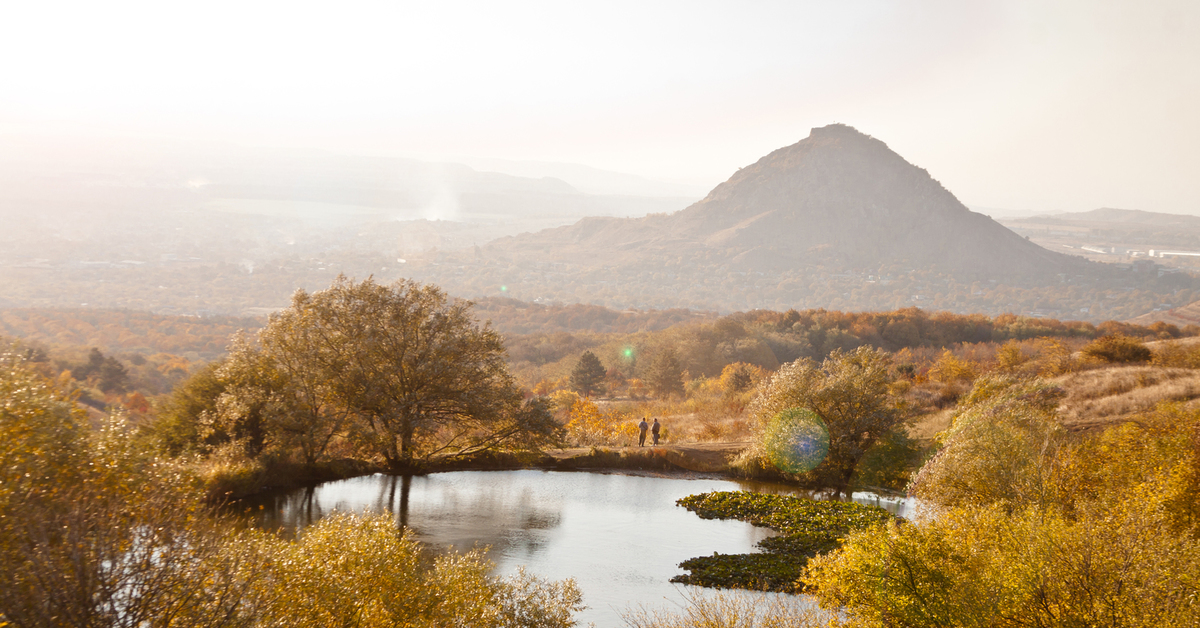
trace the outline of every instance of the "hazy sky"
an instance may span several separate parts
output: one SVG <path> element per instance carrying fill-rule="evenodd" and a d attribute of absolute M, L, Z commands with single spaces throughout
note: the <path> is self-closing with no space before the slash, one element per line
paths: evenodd
<path fill-rule="evenodd" d="M 1022 210 L 1085 210 L 1104 206 L 1200 214 L 1200 2 L 1082 0 L 1077 2 L 1032 1 L 622 2 L 251 2 L 6 2 L 0 5 L 0 133 L 123 135 L 230 140 L 249 145 L 304 146 L 353 153 L 431 156 L 457 155 L 572 162 L 659 178 L 714 184 L 770 151 L 806 137 L 810 128 L 840 121 L 874 136 L 931 174 L 968 204 Z"/>

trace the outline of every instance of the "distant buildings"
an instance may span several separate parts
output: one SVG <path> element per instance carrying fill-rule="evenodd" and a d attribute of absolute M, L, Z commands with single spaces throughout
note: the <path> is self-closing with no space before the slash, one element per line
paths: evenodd
<path fill-rule="evenodd" d="M 1190 251 L 1180 251 L 1158 250 L 1151 249 L 1148 253 L 1148 257 L 1156 257 L 1160 258 L 1171 257 L 1200 257 L 1200 252 Z"/>

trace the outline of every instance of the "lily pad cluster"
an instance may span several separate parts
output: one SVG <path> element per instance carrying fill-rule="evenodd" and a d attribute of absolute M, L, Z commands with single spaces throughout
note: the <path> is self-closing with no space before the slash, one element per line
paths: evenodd
<path fill-rule="evenodd" d="M 837 501 L 819 501 L 801 497 L 773 495 L 742 491 L 700 493 L 682 498 L 676 503 L 706 519 L 737 519 L 778 531 L 781 535 L 758 542 L 762 553 L 732 555 L 715 553 L 711 556 L 693 558 L 679 564 L 691 573 L 672 578 L 672 582 L 717 588 L 738 588 L 793 593 L 801 593 L 802 586 L 799 579 L 808 560 L 814 556 L 837 548 L 848 533 L 883 523 L 894 517 L 880 507 Z"/>

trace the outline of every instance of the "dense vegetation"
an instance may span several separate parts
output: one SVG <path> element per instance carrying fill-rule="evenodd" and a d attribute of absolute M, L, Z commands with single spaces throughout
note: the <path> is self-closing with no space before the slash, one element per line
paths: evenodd
<path fill-rule="evenodd" d="M 771 459 L 764 450 L 768 425 L 779 413 L 792 408 L 803 408 L 815 414 L 822 422 L 820 428 L 826 432 L 829 445 L 826 454 L 805 469 L 805 478 L 812 486 L 832 488 L 836 497 L 849 493 L 852 480 L 861 460 L 875 443 L 898 427 L 905 417 L 889 389 L 896 376 L 886 352 L 861 346 L 849 354 L 836 350 L 819 366 L 806 358 L 785 365 L 760 387 L 750 408 L 757 436 L 754 446 L 743 455 L 747 463 L 761 468 L 782 466 Z"/>
<path fill-rule="evenodd" d="M 980 380 L 960 405 L 938 452 L 913 479 L 912 492 L 934 511 L 917 521 L 886 524 L 850 535 L 842 549 L 814 560 L 805 581 L 826 607 L 844 609 L 847 626 L 1010 626 L 1045 625 L 1184 626 L 1200 622 L 1200 508 L 1195 498 L 1200 482 L 1200 412 L 1171 404 L 1095 434 L 1072 438 L 1056 420 L 1056 388 L 1034 381 L 992 377 Z"/>
<path fill-rule="evenodd" d="M 19 356 L 6 352 L 0 359 L 0 554 L 0 625 L 96 627 L 153 625 L 183 627 L 312 625 L 317 626 L 439 626 L 548 627 L 573 625 L 572 613 L 580 608 L 580 594 L 572 582 L 546 582 L 523 574 L 504 580 L 488 575 L 489 565 L 478 552 L 429 557 L 409 534 L 400 532 L 391 518 L 331 517 L 302 532 L 294 542 L 232 525 L 202 506 L 196 483 L 184 467 L 157 458 L 134 438 L 119 415 L 110 416 L 101 430 L 92 430 L 79 407 Z"/>
<path fill-rule="evenodd" d="M 192 360 L 210 360 L 225 353 L 231 336 L 238 330 L 256 330 L 263 324 L 260 319 L 217 316 L 168 316 L 128 310 L 100 309 L 50 309 L 14 308 L 0 310 L 0 335 L 60 346 L 81 346 L 98 348 L 108 353 L 143 354 L 176 354 Z"/>
<path fill-rule="evenodd" d="M 716 554 L 687 560 L 679 565 L 692 573 L 672 578 L 673 582 L 720 588 L 738 588 L 795 593 L 802 591 L 800 578 L 809 559 L 838 547 L 849 532 L 875 526 L 891 519 L 887 512 L 877 507 L 838 501 L 817 501 L 799 497 L 742 492 L 717 492 L 694 495 L 678 500 L 678 504 L 706 519 L 738 519 L 760 526 L 772 528 L 782 534 L 758 542 L 764 553 L 736 555 Z"/>
<path fill-rule="evenodd" d="M 1038 339 L 1085 340 L 1119 334 L 1137 338 L 1176 338 L 1200 333 L 1200 328 L 1185 328 L 1159 323 L 1146 327 L 1111 321 L 1098 324 L 1007 315 L 993 317 L 927 311 L 913 307 L 894 311 L 854 313 L 822 310 L 754 311 L 725 316 L 718 319 L 676 326 L 662 331 L 625 334 L 552 333 L 505 337 L 511 365 L 517 376 L 532 386 L 544 380 L 546 386 L 563 388 L 582 351 L 592 351 L 609 370 L 616 392 L 622 392 L 630 380 L 645 380 L 660 353 L 674 352 L 681 373 L 686 372 L 689 378 L 718 377 L 727 365 L 742 362 L 770 370 L 803 357 L 819 361 L 837 349 L 848 351 L 868 345 L 891 352 L 909 351 L 909 358 L 923 350 L 992 343 Z"/>
<path fill-rule="evenodd" d="M 479 555 L 458 555 L 433 564 L 387 520 L 332 519 L 290 541 L 232 528 L 208 511 L 204 498 L 258 489 L 283 476 L 300 482 L 488 450 L 529 453 L 558 442 L 597 447 L 635 444 L 640 416 L 662 416 L 665 441 L 751 440 L 737 468 L 843 494 L 862 486 L 911 491 L 935 512 L 915 521 L 856 520 L 837 502 L 802 502 L 762 496 L 708 496 L 686 504 L 706 516 L 738 517 L 781 530 L 757 555 L 701 557 L 687 562 L 689 583 L 811 592 L 850 626 L 1020 625 L 1026 616 L 1051 625 L 1165 625 L 1195 622 L 1200 527 L 1195 495 L 1200 488 L 1200 412 L 1182 403 L 1200 397 L 1200 344 L 1187 337 L 1196 329 L 926 313 L 919 309 L 857 314 L 824 311 L 752 312 L 634 334 L 559 334 L 502 338 L 435 288 L 404 281 L 390 286 L 342 279 L 324 293 L 300 293 L 254 337 L 241 337 L 227 356 L 203 365 L 178 356 L 23 343 L 5 357 L 0 546 L 8 571 L 0 585 L 5 622 L 43 626 L 39 613 L 70 614 L 69 625 L 111 625 L 113 616 L 141 617 L 122 592 L 136 589 L 141 609 L 176 613 L 179 625 L 218 625 L 195 609 L 225 609 L 232 625 L 266 625 L 273 618 L 325 617 L 346 625 L 399 622 L 438 587 L 465 587 L 420 607 L 428 623 L 483 617 L 473 625 L 522 625 L 512 604 L 544 609 L 550 625 L 564 625 L 579 600 L 567 584 L 491 579 Z M 828 430 L 830 445 L 822 465 L 803 471 L 777 469 L 763 447 L 768 426 L 783 410 L 807 407 Z M 347 559 L 345 572 L 316 567 L 338 552 Z M 997 605 L 1013 609 L 1009 614 L 987 614 Z M 898 579 L 902 567 L 920 577 Z M 67 592 L 50 601 L 45 590 Z"/>

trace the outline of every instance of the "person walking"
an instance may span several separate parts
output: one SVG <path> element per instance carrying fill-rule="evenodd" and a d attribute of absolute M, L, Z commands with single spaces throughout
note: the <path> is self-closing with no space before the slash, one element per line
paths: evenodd
<path fill-rule="evenodd" d="M 657 418 L 655 418 L 652 426 L 651 431 L 653 439 L 653 445 L 657 446 L 659 443 L 660 432 L 661 426 Z"/>
<path fill-rule="evenodd" d="M 644 446 L 649 425 L 644 417 L 638 425 L 639 431 L 639 447 Z"/>

